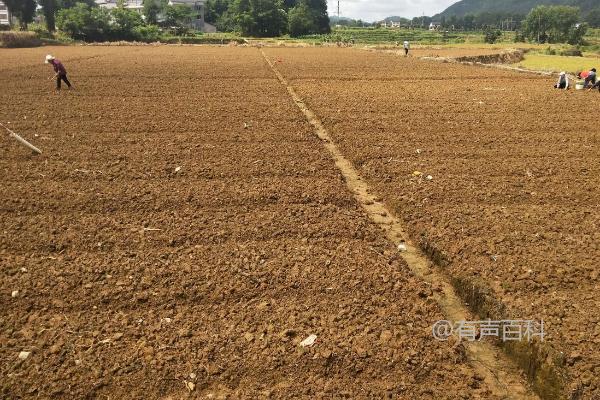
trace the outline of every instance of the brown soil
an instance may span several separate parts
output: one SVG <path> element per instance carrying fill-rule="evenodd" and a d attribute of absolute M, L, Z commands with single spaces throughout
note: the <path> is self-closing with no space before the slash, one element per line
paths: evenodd
<path fill-rule="evenodd" d="M 548 391 L 538 385 L 537 390 L 547 399 L 555 396 L 588 399 L 600 398 L 600 319 L 596 310 L 600 309 L 598 264 L 600 260 L 598 227 L 600 223 L 600 192 L 597 183 L 600 172 L 599 129 L 584 110 L 597 110 L 600 102 L 597 92 L 557 92 L 552 89 L 553 79 L 485 68 L 420 61 L 388 54 L 360 52 L 356 50 L 303 51 L 267 49 L 268 56 L 280 60 L 279 68 L 299 94 L 322 121 L 341 150 L 394 212 L 403 217 L 410 235 L 432 253 L 456 281 L 488 292 L 500 310 L 482 306 L 479 311 L 514 319 L 545 320 L 546 326 L 547 364 L 567 375 L 560 393 Z M 431 181 L 413 175 L 414 170 L 433 176 Z"/>
<path fill-rule="evenodd" d="M 371 222 L 347 188 L 330 155 L 256 49 L 193 47 L 78 48 L 65 47 L 2 51 L 0 119 L 44 151 L 36 157 L 6 137 L 0 145 L 0 398 L 199 398 L 318 397 L 451 399 L 496 398 L 484 378 L 467 362 L 464 345 L 433 340 L 430 326 L 444 317 L 429 284 L 414 275 L 376 225 Z M 40 61 L 49 52 L 64 61 L 76 90 L 55 94 L 47 78 L 52 71 Z M 302 348 L 299 343 L 313 333 L 318 336 L 314 346 Z M 345 114 L 354 125 L 359 114 Z M 32 352 L 21 361 L 20 352 Z"/>

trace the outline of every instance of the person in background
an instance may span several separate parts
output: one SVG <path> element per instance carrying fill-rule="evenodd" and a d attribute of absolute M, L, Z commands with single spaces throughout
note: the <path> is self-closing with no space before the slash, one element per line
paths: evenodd
<path fill-rule="evenodd" d="M 592 68 L 589 72 L 587 76 L 586 78 L 585 76 L 584 88 L 589 88 L 591 83 L 592 87 L 595 87 L 597 79 L 596 70 L 595 68 Z"/>
<path fill-rule="evenodd" d="M 64 66 L 61 62 L 51 55 L 47 55 L 45 62 L 47 64 L 52 64 L 55 74 L 51 79 L 54 78 L 56 79 L 56 89 L 57 91 L 61 90 L 61 82 L 64 81 L 67 85 L 70 90 L 72 86 L 67 77 L 67 72 Z"/>
<path fill-rule="evenodd" d="M 405 53 L 405 56 L 409 56 L 408 55 L 410 48 L 410 43 L 408 41 L 404 41 L 403 44 L 404 49 Z"/>
<path fill-rule="evenodd" d="M 566 73 L 567 72 L 561 72 L 557 83 L 554 87 L 554 88 L 567 90 L 570 88 L 569 85 L 569 79 Z"/>

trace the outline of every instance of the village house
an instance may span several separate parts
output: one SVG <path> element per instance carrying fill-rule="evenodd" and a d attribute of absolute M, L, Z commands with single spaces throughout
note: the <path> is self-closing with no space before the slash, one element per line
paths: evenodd
<path fill-rule="evenodd" d="M 10 15 L 7 6 L 1 0 L 0 2 L 0 25 L 10 25 Z"/>

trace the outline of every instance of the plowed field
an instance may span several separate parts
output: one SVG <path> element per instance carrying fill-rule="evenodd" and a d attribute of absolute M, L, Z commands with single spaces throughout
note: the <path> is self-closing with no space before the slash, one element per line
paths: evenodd
<path fill-rule="evenodd" d="M 432 339 L 431 323 L 445 317 L 431 297 L 431 288 L 414 277 L 358 206 L 324 148 L 256 49 L 182 47 L 138 48 L 67 48 L 0 51 L 6 62 L 1 67 L 0 119 L 44 150 L 37 158 L 6 137 L 0 143 L 0 361 L 0 398 L 110 398 L 301 397 L 350 397 L 487 398 L 494 397 L 473 367 L 466 362 L 462 345 Z M 39 61 L 50 51 L 64 62 L 76 90 L 53 94 L 50 68 Z M 312 333 L 318 336 L 312 348 L 298 345 Z"/>
<path fill-rule="evenodd" d="M 435 256 L 452 277 L 468 287 L 477 286 L 500 311 L 484 316 L 545 320 L 546 342 L 554 350 L 552 364 L 566 368 L 566 393 L 582 399 L 600 399 L 600 298 L 599 292 L 600 227 L 600 128 L 596 122 L 600 101 L 599 93 L 583 91 L 559 92 L 552 89 L 552 79 L 486 68 L 428 62 L 384 54 L 332 50 L 326 55 L 316 50 L 299 52 L 286 49 L 269 49 L 270 56 L 281 61 L 279 69 L 326 127 L 341 150 L 395 213 L 403 218 L 412 237 Z"/>
<path fill-rule="evenodd" d="M 463 343 L 435 341 L 430 327 L 445 316 L 436 300 L 436 289 L 413 274 L 396 249 L 366 215 L 312 127 L 256 48 L 142 46 L 138 47 L 67 47 L 0 51 L 0 120 L 44 150 L 36 157 L 7 136 L 0 142 L 0 398 L 10 398 L 351 398 L 484 399 L 505 398 L 467 357 Z M 410 236 L 444 266 L 447 276 L 488 291 L 490 300 L 503 307 L 503 318 L 546 320 L 546 342 L 566 375 L 565 392 L 590 400 L 600 395 L 600 297 L 598 293 L 600 172 L 597 123 L 585 113 L 600 106 L 598 93 L 554 92 L 548 79 L 482 68 L 432 62 L 352 49 L 265 49 L 265 53 L 331 134 L 340 149 L 395 214 L 404 220 Z M 75 90 L 54 94 L 50 68 L 42 63 L 47 52 L 64 61 Z M 317 335 L 313 345 L 300 344 L 312 335 Z"/>

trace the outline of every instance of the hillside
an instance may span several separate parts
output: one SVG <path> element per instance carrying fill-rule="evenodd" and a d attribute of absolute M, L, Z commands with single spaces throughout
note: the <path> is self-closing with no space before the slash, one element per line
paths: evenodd
<path fill-rule="evenodd" d="M 600 6 L 599 0 L 462 0 L 449 7 L 437 16 L 444 16 L 448 17 L 454 15 L 459 16 L 463 16 L 467 14 L 477 14 L 485 12 L 497 12 L 508 13 L 527 14 L 533 8 L 539 5 L 568 5 L 580 7 L 583 15 L 587 14 L 587 11 Z"/>

